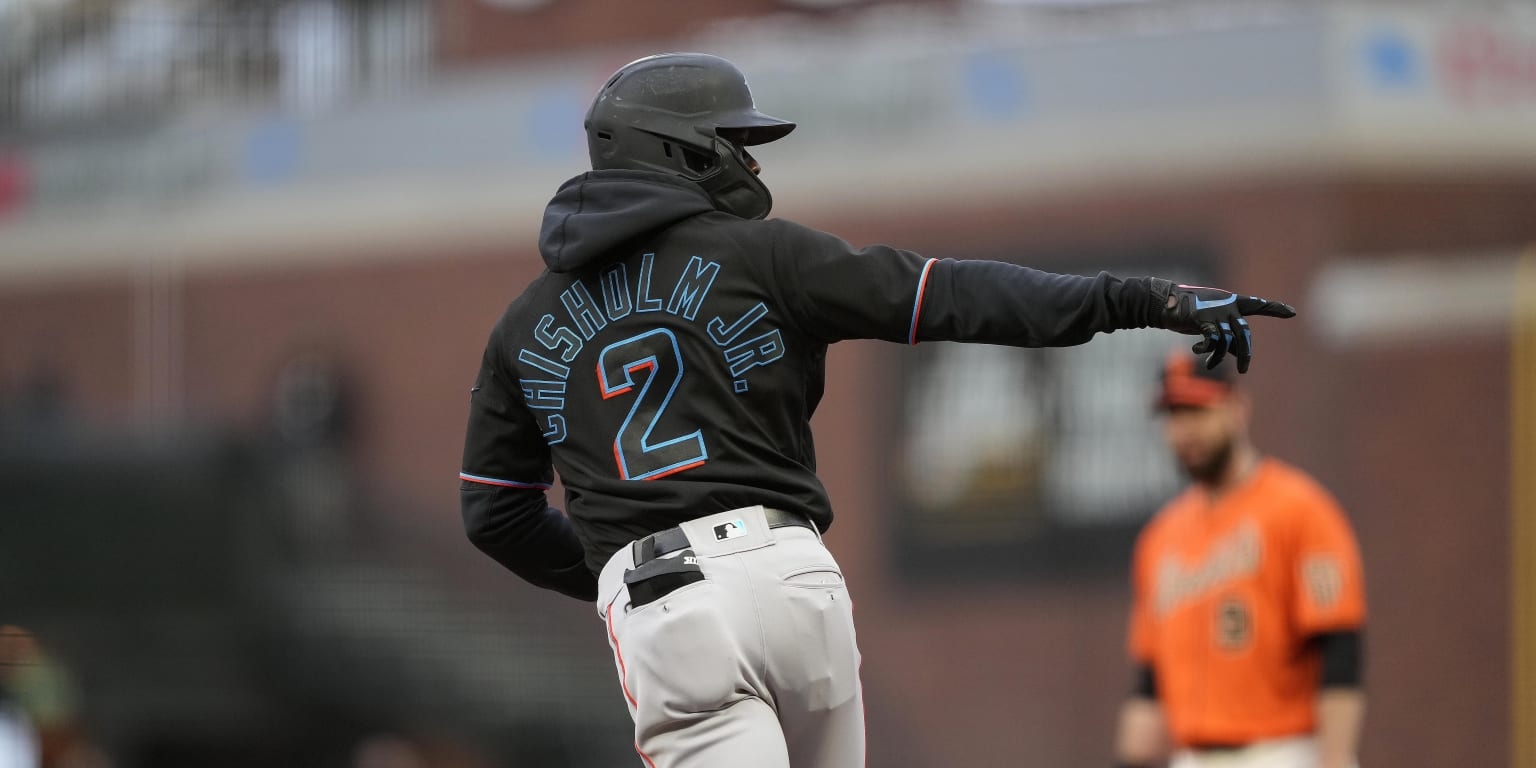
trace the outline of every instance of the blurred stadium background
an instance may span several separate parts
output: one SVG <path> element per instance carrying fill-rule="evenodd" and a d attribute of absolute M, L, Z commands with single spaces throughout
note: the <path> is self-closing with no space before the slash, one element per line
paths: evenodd
<path fill-rule="evenodd" d="M 608 650 L 590 608 L 517 583 L 461 538 L 455 477 L 469 386 L 489 324 L 538 269 L 536 221 L 555 185 L 586 167 L 580 119 L 595 87 L 622 62 L 659 50 L 704 49 L 740 63 L 765 109 L 800 122 L 799 132 L 759 152 L 777 212 L 861 242 L 888 242 L 937 256 L 1001 258 L 1059 270 L 1149 271 L 1214 281 L 1296 302 L 1299 320 L 1265 324 L 1252 376 L 1260 445 L 1314 472 L 1342 498 L 1360 532 L 1372 604 L 1365 766 L 1536 768 L 1536 10 L 1530 3 L 1392 3 L 954 0 L 0 0 L 0 625 L 1 744 L 34 740 L 47 765 L 81 768 L 614 766 L 636 764 Z M 846 343 L 831 353 L 829 391 L 817 421 L 823 474 L 840 516 L 830 536 L 858 599 L 872 767 L 1095 766 L 1110 763 L 1114 708 L 1131 683 L 1122 654 L 1127 540 L 1178 484 L 1146 404 L 1168 336 L 1138 331 L 1065 352 Z"/>

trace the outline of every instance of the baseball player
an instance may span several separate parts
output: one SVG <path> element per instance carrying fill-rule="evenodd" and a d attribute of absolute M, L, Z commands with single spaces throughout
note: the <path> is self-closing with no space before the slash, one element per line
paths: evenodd
<path fill-rule="evenodd" d="M 1068 277 L 997 262 L 940 260 L 880 245 L 857 250 L 836 237 L 784 220 L 765 220 L 773 201 L 748 148 L 782 138 L 796 125 L 757 111 L 743 74 L 727 60 L 700 54 L 665 54 L 637 60 L 616 72 L 598 92 L 585 121 L 593 169 L 562 184 L 545 212 L 539 246 L 547 267 L 510 305 L 491 333 L 472 394 L 461 481 L 462 512 L 469 537 L 477 547 L 527 581 L 594 604 L 608 637 L 642 761 L 653 768 L 845 768 L 864 764 L 864 727 L 851 603 L 840 570 L 820 539 L 834 515 L 817 475 L 809 421 L 822 396 L 827 346 L 841 339 L 871 338 L 903 343 L 946 339 L 1026 346 L 1075 346 L 1101 332 L 1151 326 L 1195 334 L 1213 366 L 1229 354 L 1245 369 L 1251 352 L 1246 315 L 1292 316 L 1289 306 L 1219 290 L 1179 286 L 1158 278 Z M 555 469 L 566 487 L 566 513 L 546 504 Z"/>
<path fill-rule="evenodd" d="M 1173 768 L 1346 768 L 1353 766 L 1363 715 L 1361 634 L 1365 616 L 1361 563 L 1351 527 L 1335 500 L 1309 476 L 1281 461 L 1260 455 L 1248 438 L 1249 401 L 1222 369 L 1204 370 L 1188 354 L 1171 357 L 1163 373 L 1159 407 L 1166 412 L 1165 437 L 1192 486 L 1167 504 L 1143 530 L 1135 551 L 1129 649 L 1138 671 L 1134 695 L 1122 708 L 1117 742 L 1122 766 L 1159 766 L 1171 750 Z"/>

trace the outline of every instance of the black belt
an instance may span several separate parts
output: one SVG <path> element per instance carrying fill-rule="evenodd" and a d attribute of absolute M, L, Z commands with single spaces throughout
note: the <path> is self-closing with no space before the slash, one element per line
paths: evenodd
<path fill-rule="evenodd" d="M 638 566 L 660 557 L 688 548 L 689 544 L 685 533 L 681 527 L 673 527 L 652 534 L 636 541 L 633 545 L 634 565 Z M 770 529 L 789 527 L 801 527 L 815 530 L 811 520 L 799 513 L 764 507 L 765 518 Z"/>
<path fill-rule="evenodd" d="M 629 609 L 638 608 L 653 602 L 684 586 L 705 580 L 702 570 L 689 549 L 689 543 L 682 527 L 673 527 L 644 537 L 633 544 L 634 568 L 626 569 L 623 577 L 630 599 Z M 814 528 L 807 518 L 797 513 L 765 508 L 764 513 L 769 528 L 797 527 Z M 683 551 L 681 556 L 668 558 L 664 556 Z"/>
<path fill-rule="evenodd" d="M 1248 743 L 1212 742 L 1200 742 L 1187 745 L 1191 751 L 1203 753 L 1228 753 L 1240 751 L 1248 748 L 1252 744 Z"/>

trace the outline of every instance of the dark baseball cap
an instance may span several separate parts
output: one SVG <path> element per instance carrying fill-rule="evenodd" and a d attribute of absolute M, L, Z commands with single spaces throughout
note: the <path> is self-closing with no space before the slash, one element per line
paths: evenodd
<path fill-rule="evenodd" d="M 1161 370 L 1160 387 L 1155 406 L 1159 411 L 1175 407 L 1208 407 L 1223 401 L 1233 390 L 1233 381 L 1230 373 L 1232 365 L 1221 365 L 1214 369 L 1207 369 L 1203 363 L 1203 358 L 1184 351 L 1176 351 L 1167 358 Z"/>

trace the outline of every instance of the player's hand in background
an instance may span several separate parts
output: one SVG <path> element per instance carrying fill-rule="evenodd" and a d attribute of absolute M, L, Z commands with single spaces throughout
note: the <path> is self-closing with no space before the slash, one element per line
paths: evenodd
<path fill-rule="evenodd" d="M 1206 369 L 1216 368 L 1229 353 L 1235 358 L 1239 373 L 1246 373 L 1252 357 L 1252 338 L 1247 316 L 1261 316 L 1289 318 L 1296 314 L 1295 309 L 1284 303 L 1234 293 L 1221 289 L 1173 284 L 1164 309 L 1161 327 L 1178 332 L 1203 337 L 1192 348 L 1193 353 L 1207 355 Z"/>

